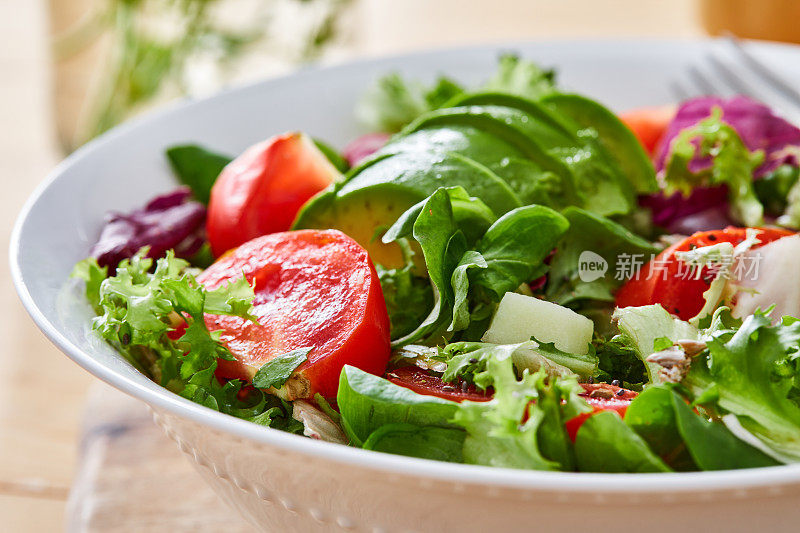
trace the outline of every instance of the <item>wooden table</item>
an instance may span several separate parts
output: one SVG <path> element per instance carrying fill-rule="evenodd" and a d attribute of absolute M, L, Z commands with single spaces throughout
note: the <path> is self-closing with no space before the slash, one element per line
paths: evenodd
<path fill-rule="evenodd" d="M 52 347 L 36 330 L 19 303 L 10 282 L 7 260 L 0 261 L 0 334 L 4 346 L 0 352 L 0 531 L 56 531 L 62 528 L 65 507 L 74 474 L 85 394 L 92 378 Z M 524 6 L 524 17 L 496 18 L 495 23 L 485 24 L 485 2 L 462 0 L 409 0 L 401 4 L 387 0 L 363 0 L 359 12 L 354 53 L 381 53 L 444 44 L 554 36 L 693 35 L 699 32 L 695 21 L 693 0 L 608 0 L 572 0 L 564 3 L 547 0 L 498 0 L 508 11 L 514 2 Z M 58 156 L 54 145 L 51 125 L 44 0 L 0 0 L 0 125 L 0 178 L 3 184 L 0 199 L 0 249 L 7 250 L 11 225 L 26 197 L 56 163 Z M 428 17 L 417 17 L 414 10 L 429 10 Z M 448 15 L 455 8 L 460 17 Z M 449 30 L 428 31 L 441 26 Z"/>

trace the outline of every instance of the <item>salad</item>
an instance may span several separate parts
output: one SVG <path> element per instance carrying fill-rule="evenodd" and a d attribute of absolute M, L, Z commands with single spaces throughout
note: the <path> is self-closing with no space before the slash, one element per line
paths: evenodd
<path fill-rule="evenodd" d="M 74 267 L 96 315 L 92 328 L 133 365 L 172 392 L 214 410 L 272 428 L 369 450 L 444 461 L 525 469 L 579 472 L 670 472 L 764 467 L 800 461 L 800 235 L 800 130 L 767 107 L 746 97 L 700 97 L 666 107 L 633 110 L 618 116 L 594 100 L 559 89 L 553 72 L 512 55 L 501 56 L 497 72 L 479 87 L 465 87 L 444 76 L 430 86 L 390 73 L 367 90 L 356 113 L 369 133 L 351 142 L 341 153 L 301 132 L 270 137 L 235 157 L 191 144 L 170 147 L 165 153 L 181 186 L 128 213 L 110 213 L 89 258 Z"/>

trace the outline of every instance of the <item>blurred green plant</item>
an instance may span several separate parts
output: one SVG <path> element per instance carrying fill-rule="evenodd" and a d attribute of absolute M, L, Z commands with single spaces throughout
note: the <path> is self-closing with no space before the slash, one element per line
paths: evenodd
<path fill-rule="evenodd" d="M 188 93 L 187 78 L 191 59 L 204 54 L 213 56 L 217 66 L 223 68 L 233 63 L 256 44 L 278 38 L 274 35 L 276 28 L 288 31 L 293 42 L 290 48 L 272 47 L 284 55 L 282 59 L 300 63 L 314 59 L 336 35 L 338 17 L 350 0 L 256 0 L 249 2 L 248 12 L 237 21 L 225 23 L 224 11 L 243 10 L 248 2 L 224 0 L 99 0 L 96 9 L 79 24 L 55 41 L 55 60 L 65 59 L 80 52 L 106 36 L 111 38 L 111 58 L 107 66 L 103 66 L 87 108 L 86 124 L 77 144 L 95 137 L 127 118 L 133 110 L 150 102 L 168 88 L 179 95 Z"/>

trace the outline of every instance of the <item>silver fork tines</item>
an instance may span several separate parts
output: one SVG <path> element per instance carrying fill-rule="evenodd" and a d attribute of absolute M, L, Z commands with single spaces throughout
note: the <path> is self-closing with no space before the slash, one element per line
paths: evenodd
<path fill-rule="evenodd" d="M 723 46 L 714 46 L 701 63 L 689 66 L 684 77 L 672 83 L 671 88 L 675 97 L 681 101 L 695 96 L 714 95 L 725 97 L 740 94 L 763 102 L 794 123 L 800 123 L 800 90 L 778 74 L 755 56 L 748 48 L 746 43 L 732 36 L 727 36 L 723 41 Z"/>

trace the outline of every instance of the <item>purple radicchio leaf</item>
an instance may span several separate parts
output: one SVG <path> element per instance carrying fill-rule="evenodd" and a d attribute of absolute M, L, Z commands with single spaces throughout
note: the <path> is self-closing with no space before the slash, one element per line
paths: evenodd
<path fill-rule="evenodd" d="M 389 133 L 371 133 L 360 136 L 349 143 L 343 150 L 343 157 L 347 160 L 351 167 L 355 167 L 359 163 L 384 146 L 391 136 Z"/>
<path fill-rule="evenodd" d="M 760 177 L 774 170 L 782 164 L 798 165 L 796 158 L 786 147 L 800 146 L 800 129 L 772 112 L 768 106 L 744 96 L 735 96 L 729 99 L 717 97 L 701 97 L 688 100 L 682 103 L 660 142 L 656 150 L 655 166 L 659 172 L 664 169 L 672 140 L 683 130 L 710 116 L 713 109 L 719 107 L 722 111 L 722 121 L 734 128 L 750 151 L 764 150 L 765 156 L 764 162 L 756 171 L 756 176 Z M 700 170 L 707 166 L 709 162 L 697 161 L 691 170 Z"/>
<path fill-rule="evenodd" d="M 755 177 L 759 178 L 773 171 L 782 164 L 799 165 L 794 152 L 786 148 L 800 146 L 800 129 L 773 113 L 770 107 L 744 96 L 736 96 L 729 99 L 714 97 L 701 97 L 688 100 L 682 103 L 656 149 L 655 164 L 658 173 L 664 170 L 672 140 L 683 130 L 693 126 L 711 115 L 714 108 L 722 109 L 722 121 L 734 128 L 750 151 L 764 150 L 765 162 L 755 171 Z M 643 196 L 638 200 L 641 206 L 650 208 L 653 213 L 653 222 L 671 232 L 687 234 L 702 230 L 721 229 L 736 222 L 730 217 L 727 187 L 696 187 L 689 196 L 684 197 L 679 193 L 668 196 L 657 194 Z M 699 172 L 710 166 L 710 161 L 699 157 L 690 163 L 690 171 Z"/>
<path fill-rule="evenodd" d="M 689 235 L 698 231 L 722 229 L 735 223 L 729 214 L 728 190 L 726 186 L 718 187 L 699 187 L 693 190 L 689 196 L 685 197 L 679 192 L 666 196 L 662 194 L 643 195 L 639 197 L 639 205 L 651 209 L 653 216 L 653 223 L 671 233 L 677 233 Z"/>
<path fill-rule="evenodd" d="M 172 192 L 155 197 L 143 207 L 126 214 L 114 213 L 107 215 L 105 223 L 97 243 L 93 247 L 89 255 L 96 258 L 100 265 L 115 268 L 121 260 L 132 257 L 138 250 L 145 246 L 149 247 L 148 256 L 155 258 L 163 256 L 167 250 L 173 249 L 177 256 L 187 258 L 198 252 L 206 240 L 205 233 L 206 208 L 201 204 L 191 199 L 191 190 L 187 187 L 182 187 Z"/>

